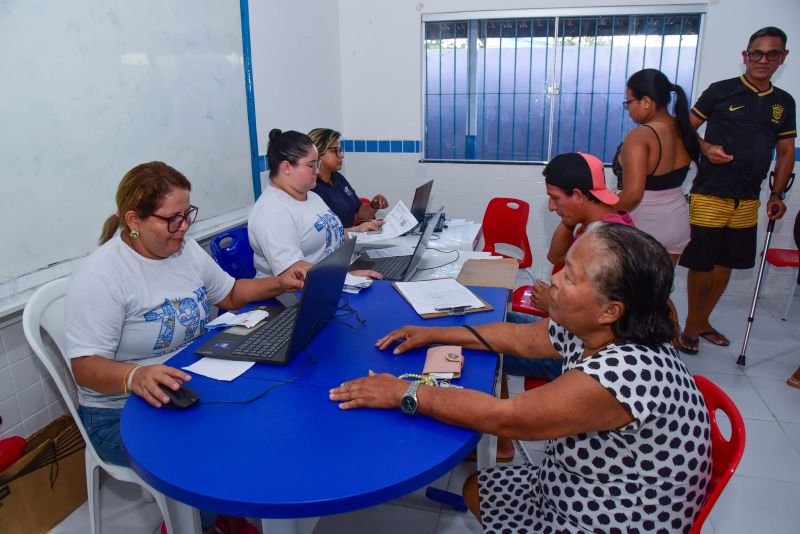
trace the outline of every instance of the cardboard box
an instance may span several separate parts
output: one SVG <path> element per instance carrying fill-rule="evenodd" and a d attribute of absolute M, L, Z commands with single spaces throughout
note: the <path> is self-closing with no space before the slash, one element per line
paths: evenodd
<path fill-rule="evenodd" d="M 85 443 L 73 419 L 68 416 L 62 416 L 35 433 L 29 438 L 21 458 L 0 475 L 0 533 L 45 533 L 68 516 L 88 498 L 85 474 Z"/>

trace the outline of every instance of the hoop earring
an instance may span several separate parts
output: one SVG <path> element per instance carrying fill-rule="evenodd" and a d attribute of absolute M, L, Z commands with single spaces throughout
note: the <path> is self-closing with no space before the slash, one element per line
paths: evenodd
<path fill-rule="evenodd" d="M 129 235 L 132 239 L 136 239 L 138 238 L 140 234 L 138 231 L 139 230 L 131 230 Z"/>

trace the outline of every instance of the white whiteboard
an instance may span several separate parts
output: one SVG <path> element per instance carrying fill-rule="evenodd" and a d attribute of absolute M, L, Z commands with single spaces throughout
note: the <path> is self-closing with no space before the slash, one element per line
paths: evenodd
<path fill-rule="evenodd" d="M 192 183 L 192 203 L 200 207 L 200 220 L 250 205 L 253 201 L 239 0 L 148 0 L 126 1 L 84 0 L 0 0 L 0 88 L 0 282 L 94 250 L 103 220 L 115 211 L 116 187 L 127 170 L 142 162 L 161 160 L 181 171 Z"/>

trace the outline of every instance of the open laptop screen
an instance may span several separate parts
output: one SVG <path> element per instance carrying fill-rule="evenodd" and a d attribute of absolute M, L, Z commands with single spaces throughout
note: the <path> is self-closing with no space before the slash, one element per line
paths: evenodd
<path fill-rule="evenodd" d="M 427 211 L 433 184 L 433 180 L 432 180 L 420 186 L 416 189 L 410 210 L 411 214 L 416 218 L 419 223 L 423 222 Z"/>

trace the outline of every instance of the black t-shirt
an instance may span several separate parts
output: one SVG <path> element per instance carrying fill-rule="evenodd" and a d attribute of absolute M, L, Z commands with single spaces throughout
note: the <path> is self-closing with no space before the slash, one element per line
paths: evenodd
<path fill-rule="evenodd" d="M 772 159 L 772 152 L 778 140 L 797 137 L 795 122 L 796 114 L 794 99 L 786 92 L 771 85 L 766 91 L 761 92 L 743 76 L 712 83 L 702 94 L 691 111 L 698 118 L 707 122 L 704 139 L 709 143 L 722 146 L 726 153 L 731 154 L 734 159 L 726 164 L 716 165 L 701 157 L 698 173 L 693 183 L 692 192 L 736 199 L 759 199 L 761 183 L 767 175 Z"/>
<path fill-rule="evenodd" d="M 311 190 L 321 197 L 330 209 L 335 213 L 342 223 L 343 227 L 349 227 L 353 226 L 356 214 L 361 205 L 361 201 L 350 184 L 342 174 L 338 172 L 332 172 L 332 186 L 318 178 L 316 187 Z"/>

